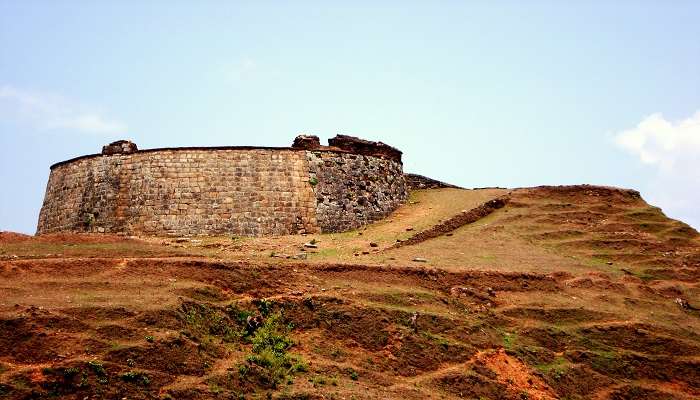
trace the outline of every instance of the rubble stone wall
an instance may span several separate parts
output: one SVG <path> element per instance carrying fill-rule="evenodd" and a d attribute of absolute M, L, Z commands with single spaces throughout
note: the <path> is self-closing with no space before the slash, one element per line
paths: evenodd
<path fill-rule="evenodd" d="M 292 148 L 179 148 L 146 150 L 124 153 L 92 155 L 56 164 L 52 167 L 38 223 L 37 234 L 61 232 L 100 232 L 134 235 L 171 236 L 196 235 L 236 235 L 251 236 L 342 231 L 358 227 L 386 216 L 407 198 L 401 161 L 375 156 L 353 154 L 338 150 L 311 150 Z"/>
<path fill-rule="evenodd" d="M 407 199 L 408 193 L 401 162 L 392 159 L 358 154 L 317 151 L 308 151 L 311 182 L 317 183 L 313 186 L 316 199 L 316 217 L 319 225 L 324 232 L 339 232 L 354 229 L 386 217 Z"/>

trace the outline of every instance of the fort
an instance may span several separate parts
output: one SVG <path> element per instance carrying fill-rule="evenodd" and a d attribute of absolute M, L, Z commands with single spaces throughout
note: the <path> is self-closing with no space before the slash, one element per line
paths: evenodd
<path fill-rule="evenodd" d="M 139 150 L 133 142 L 121 140 L 104 146 L 100 154 L 82 156 L 52 165 L 36 234 L 64 232 L 93 232 L 135 235 L 170 236 L 197 235 L 233 235 L 252 236 L 345 231 L 360 227 L 387 216 L 408 198 L 407 180 L 403 173 L 402 152 L 386 144 L 343 135 L 329 139 L 328 146 L 321 146 L 318 136 L 297 136 L 291 147 L 190 147 Z"/>

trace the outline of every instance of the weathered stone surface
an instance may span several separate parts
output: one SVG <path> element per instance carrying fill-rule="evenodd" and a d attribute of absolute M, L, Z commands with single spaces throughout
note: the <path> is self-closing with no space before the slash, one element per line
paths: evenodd
<path fill-rule="evenodd" d="M 342 153 L 327 151 L 308 151 L 310 175 L 312 182 L 317 182 L 313 187 L 316 200 L 316 214 L 318 223 L 323 232 L 340 232 L 360 227 L 386 217 L 397 207 L 407 199 L 408 194 L 401 163 L 392 159 L 356 154 Z"/>
<path fill-rule="evenodd" d="M 454 185 L 439 181 L 422 175 L 406 173 L 405 178 L 408 186 L 410 190 L 421 189 L 427 189 L 450 188 L 460 188 Z"/>
<path fill-rule="evenodd" d="M 111 143 L 102 147 L 102 155 L 123 154 L 128 154 L 133 153 L 138 151 L 137 145 L 131 141 L 125 140 L 120 140 Z"/>
<path fill-rule="evenodd" d="M 381 142 L 370 141 L 347 135 L 335 135 L 337 136 L 328 140 L 329 146 L 335 147 L 352 153 L 370 156 L 386 158 L 401 162 L 402 153 L 400 150 Z"/>
<path fill-rule="evenodd" d="M 288 148 L 181 148 L 112 153 L 83 157 L 56 164 L 52 168 L 38 223 L 37 233 L 70 232 L 100 232 L 132 235 L 177 236 L 231 234 L 249 236 L 325 232 L 335 232 L 355 228 L 386 216 L 406 199 L 407 193 L 401 163 L 391 159 L 323 149 L 311 150 Z"/>
<path fill-rule="evenodd" d="M 321 147 L 320 140 L 318 136 L 312 135 L 298 135 L 294 140 L 292 147 L 295 148 L 310 150 L 318 149 Z"/>

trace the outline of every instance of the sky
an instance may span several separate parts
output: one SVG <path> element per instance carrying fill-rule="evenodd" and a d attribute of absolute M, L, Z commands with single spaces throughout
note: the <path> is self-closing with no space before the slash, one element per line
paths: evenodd
<path fill-rule="evenodd" d="M 404 169 L 466 187 L 516 187 L 584 183 L 634 188 L 668 215 L 700 229 L 700 79 L 700 2 L 694 1 L 374 1 L 129 1 L 0 1 L 0 229 L 34 234 L 51 164 L 80 155 L 98 153 L 102 145 L 118 139 L 132 139 L 140 148 L 239 145 L 289 146 L 296 134 L 316 134 L 324 140 L 340 133 L 386 142 L 404 151 Z"/>

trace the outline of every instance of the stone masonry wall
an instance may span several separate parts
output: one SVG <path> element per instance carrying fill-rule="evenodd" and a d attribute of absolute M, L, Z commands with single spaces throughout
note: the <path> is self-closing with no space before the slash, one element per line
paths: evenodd
<path fill-rule="evenodd" d="M 385 158 L 355 154 L 318 151 L 308 151 L 311 182 L 317 183 L 313 186 L 316 199 L 316 215 L 318 223 L 323 232 L 339 232 L 354 229 L 386 217 L 408 198 L 407 187 L 402 171 L 401 161 Z"/>
<path fill-rule="evenodd" d="M 40 215 L 37 234 L 66 231 L 79 232 L 105 232 L 153 235 L 237 234 L 250 236 L 318 231 L 315 213 L 315 200 L 308 176 L 308 164 L 305 151 L 259 149 L 255 150 L 169 150 L 87 158 L 56 166 L 51 172 L 44 202 Z"/>
<path fill-rule="evenodd" d="M 99 232 L 138 235 L 169 236 L 226 234 L 252 236 L 341 231 L 356 228 L 386 216 L 407 198 L 407 189 L 400 160 L 368 155 L 352 154 L 342 150 L 282 148 L 193 148 L 137 150 L 133 152 L 87 156 L 57 164 L 52 167 L 38 223 L 37 234 L 60 232 Z"/>

